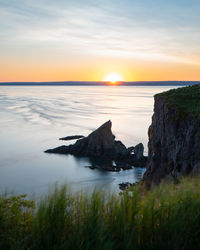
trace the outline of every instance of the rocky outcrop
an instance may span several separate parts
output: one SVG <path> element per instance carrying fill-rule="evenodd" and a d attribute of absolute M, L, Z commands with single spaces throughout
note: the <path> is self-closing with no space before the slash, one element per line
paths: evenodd
<path fill-rule="evenodd" d="M 95 169 L 108 171 L 113 172 L 120 172 L 122 170 L 129 170 L 133 168 L 131 165 L 127 164 L 115 165 L 111 163 L 109 165 L 109 163 L 107 164 L 95 164 L 90 166 L 86 166 L 87 169 L 87 167 L 93 170 Z"/>
<path fill-rule="evenodd" d="M 84 157 L 82 156 L 97 158 L 105 158 L 111 160 L 115 160 L 117 167 L 110 164 L 105 164 L 103 165 L 105 169 L 117 170 L 120 169 L 130 169 L 129 165 L 137 167 L 144 167 L 147 159 L 144 155 L 143 157 L 144 148 L 142 144 L 138 144 L 138 145 L 134 147 L 128 148 L 120 141 L 116 141 L 111 129 L 112 124 L 111 121 L 108 121 L 105 123 L 86 137 L 76 141 L 76 143 L 71 145 L 66 146 L 62 146 L 52 149 L 45 151 L 47 153 L 70 154 L 77 156 Z M 93 164 L 90 168 L 99 168 L 99 164 Z"/>
<path fill-rule="evenodd" d="M 190 86 L 190 89 L 185 88 L 182 90 L 176 90 L 169 92 L 166 94 L 156 95 L 155 98 L 154 112 L 151 125 L 148 132 L 149 139 L 148 148 L 148 157 L 147 170 L 143 178 L 144 182 L 149 186 L 153 183 L 158 184 L 164 179 L 170 179 L 179 180 L 182 176 L 198 174 L 200 169 L 200 121 L 198 113 L 192 105 L 193 101 L 196 106 L 199 102 L 194 100 L 196 91 L 194 87 L 194 94 Z M 198 94 L 197 98 L 199 98 Z"/>
<path fill-rule="evenodd" d="M 83 135 L 71 135 L 73 136 L 68 136 L 60 138 L 58 139 L 61 140 L 67 140 L 65 141 L 71 140 L 80 139 L 84 137 Z"/>
<path fill-rule="evenodd" d="M 115 144 L 114 135 L 112 134 L 111 127 L 111 121 L 108 121 L 101 126 L 86 137 L 77 141 L 76 143 L 68 146 L 63 146 L 53 149 L 48 150 L 45 152 L 49 153 L 53 153 L 72 154 L 78 156 L 92 156 L 90 157 L 106 156 L 113 155 L 115 150 Z"/>

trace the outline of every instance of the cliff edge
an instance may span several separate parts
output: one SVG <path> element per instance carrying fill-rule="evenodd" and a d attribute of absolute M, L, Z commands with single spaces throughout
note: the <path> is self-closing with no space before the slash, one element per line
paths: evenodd
<path fill-rule="evenodd" d="M 200 170 L 200 84 L 193 86 L 175 89 L 159 94 L 155 95 L 154 113 L 152 119 L 152 123 L 148 131 L 149 140 L 148 147 L 148 157 L 147 170 L 143 178 L 144 182 L 149 186 L 153 183 L 158 184 L 164 179 L 174 179 L 179 180 L 181 176 L 192 175 L 197 175 Z"/>

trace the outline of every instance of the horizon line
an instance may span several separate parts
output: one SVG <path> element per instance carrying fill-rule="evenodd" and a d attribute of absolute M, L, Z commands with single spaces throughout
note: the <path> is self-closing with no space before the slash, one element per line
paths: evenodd
<path fill-rule="evenodd" d="M 78 81 L 72 80 L 74 81 L 68 80 L 66 81 L 0 81 L 0 84 L 19 84 L 17 83 L 26 84 L 33 84 L 31 83 L 39 84 L 56 83 L 60 84 L 58 83 L 88 83 L 109 84 L 112 82 L 108 81 Z M 154 80 L 156 81 L 153 80 L 149 81 L 116 81 L 115 84 L 121 84 L 126 83 L 130 84 L 139 83 L 193 83 L 200 82 L 200 80 Z"/>

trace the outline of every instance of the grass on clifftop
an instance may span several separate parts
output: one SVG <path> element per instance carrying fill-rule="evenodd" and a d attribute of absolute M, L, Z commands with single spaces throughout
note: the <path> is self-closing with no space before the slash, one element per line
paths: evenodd
<path fill-rule="evenodd" d="M 114 250 L 136 249 L 147 250 L 156 249 L 160 250 L 187 249 L 200 249 L 200 178 L 191 180 L 184 180 L 177 186 L 172 184 L 162 185 L 150 191 L 145 191 L 138 187 L 120 196 L 110 195 L 106 195 L 102 192 L 95 192 L 90 196 L 83 194 L 72 195 L 65 186 L 57 188 L 39 201 L 39 204 L 34 204 L 37 202 L 25 200 L 25 196 L 0 196 L 0 249 L 46 249 L 50 250 L 63 249 Z"/>
<path fill-rule="evenodd" d="M 169 91 L 158 94 L 155 96 L 161 96 L 166 97 L 167 100 L 170 105 L 172 105 L 176 106 L 181 113 L 182 114 L 184 115 L 191 114 L 195 115 L 200 116 L 200 84 L 198 84 L 192 86 L 169 90 Z"/>

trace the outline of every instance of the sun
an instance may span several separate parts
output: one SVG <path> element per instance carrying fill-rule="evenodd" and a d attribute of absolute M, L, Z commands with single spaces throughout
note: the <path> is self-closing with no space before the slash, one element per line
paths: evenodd
<path fill-rule="evenodd" d="M 105 78 L 104 81 L 109 82 L 113 84 L 117 84 L 115 83 L 119 82 L 123 81 L 123 78 L 120 74 L 116 73 L 112 73 L 108 74 Z"/>

